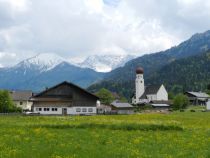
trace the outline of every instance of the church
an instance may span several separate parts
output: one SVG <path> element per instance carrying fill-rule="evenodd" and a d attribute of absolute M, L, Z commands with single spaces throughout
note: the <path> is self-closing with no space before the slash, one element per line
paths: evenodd
<path fill-rule="evenodd" d="M 168 94 L 163 84 L 161 85 L 155 85 L 145 86 L 144 81 L 144 72 L 143 68 L 139 67 L 136 70 L 135 90 L 135 93 L 132 98 L 132 104 L 143 104 L 152 102 L 157 101 L 168 101 Z"/>

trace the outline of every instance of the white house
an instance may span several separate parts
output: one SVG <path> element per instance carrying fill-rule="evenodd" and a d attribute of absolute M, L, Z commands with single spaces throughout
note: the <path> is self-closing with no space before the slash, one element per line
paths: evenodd
<path fill-rule="evenodd" d="M 206 109 L 209 110 L 210 110 L 210 100 L 208 100 L 206 104 Z"/>
<path fill-rule="evenodd" d="M 30 99 L 32 96 L 32 91 L 28 91 L 24 90 L 26 91 L 10 91 L 10 95 L 12 99 L 16 106 L 21 108 L 25 111 L 30 111 L 32 106 L 33 102 L 30 101 Z"/>
<path fill-rule="evenodd" d="M 99 102 L 98 103 L 99 98 L 96 96 L 79 87 L 78 86 L 71 83 L 65 81 L 38 94 L 32 97 L 31 101 L 33 101 L 33 105 L 32 108 L 34 112 L 37 112 L 41 114 L 48 115 L 92 115 L 96 114 L 96 106 Z"/>
<path fill-rule="evenodd" d="M 152 101 L 168 101 L 168 93 L 165 88 L 163 84 L 161 85 L 155 85 L 145 86 L 144 81 L 144 73 L 143 68 L 140 67 L 136 69 L 136 73 L 135 88 L 135 93 L 133 97 L 132 98 L 132 104 L 139 104 L 148 103 Z"/>

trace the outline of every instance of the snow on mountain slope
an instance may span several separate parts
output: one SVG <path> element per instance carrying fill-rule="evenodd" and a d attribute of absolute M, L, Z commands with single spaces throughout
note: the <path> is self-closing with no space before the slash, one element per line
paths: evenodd
<path fill-rule="evenodd" d="M 83 68 L 89 68 L 94 70 L 98 72 L 108 72 L 118 67 L 123 66 L 126 62 L 135 58 L 135 56 L 129 55 L 94 55 L 87 57 L 83 62 L 79 63 L 77 63 L 77 65 Z"/>
<path fill-rule="evenodd" d="M 32 68 L 32 67 L 37 69 L 41 71 L 42 72 L 47 71 L 52 69 L 61 63 L 65 61 L 65 59 L 55 54 L 49 53 L 42 53 L 44 54 L 39 54 L 35 56 L 28 59 L 24 60 L 15 66 L 17 67 Z"/>
<path fill-rule="evenodd" d="M 19 69 L 17 68 L 26 69 L 24 70 L 32 69 L 36 70 L 40 72 L 43 72 L 51 70 L 57 66 L 58 65 L 64 62 L 71 64 L 69 65 L 74 65 L 81 68 L 89 68 L 94 70 L 98 72 L 108 72 L 118 67 L 122 66 L 128 61 L 135 58 L 135 56 L 129 55 L 94 55 L 90 56 L 85 59 L 75 62 L 75 60 L 72 60 L 68 61 L 65 59 L 55 54 L 49 53 L 42 53 L 44 54 L 39 54 L 35 56 L 24 60 L 12 68 L 15 69 Z"/>

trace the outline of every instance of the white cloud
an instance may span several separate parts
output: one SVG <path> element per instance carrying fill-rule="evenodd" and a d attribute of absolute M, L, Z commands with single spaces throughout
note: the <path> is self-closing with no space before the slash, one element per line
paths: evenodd
<path fill-rule="evenodd" d="M 2 57 L 0 59 L 0 65 L 13 64 L 27 57 L 43 52 L 53 52 L 67 58 L 74 58 L 83 57 L 92 54 L 126 54 L 133 53 L 139 55 L 146 53 L 154 52 L 169 48 L 188 38 L 193 34 L 197 32 L 202 32 L 210 28 L 210 2 L 198 0 L 174 0 L 170 1 L 166 0 L 149 0 L 145 1 L 133 0 L 61 0 L 0 0 L 0 51 L 9 55 L 6 58 L 7 62 L 3 62 Z M 16 55 L 15 59 L 8 54 L 11 52 Z"/>

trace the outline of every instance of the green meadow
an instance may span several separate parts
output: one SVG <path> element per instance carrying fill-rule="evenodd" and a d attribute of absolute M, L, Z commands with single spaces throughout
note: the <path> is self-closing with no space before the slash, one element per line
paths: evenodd
<path fill-rule="evenodd" d="M 170 114 L 147 114 L 125 115 L 101 116 L 0 116 L 0 158 L 51 158 L 125 158 L 203 158 L 210 157 L 210 112 L 175 112 Z"/>

